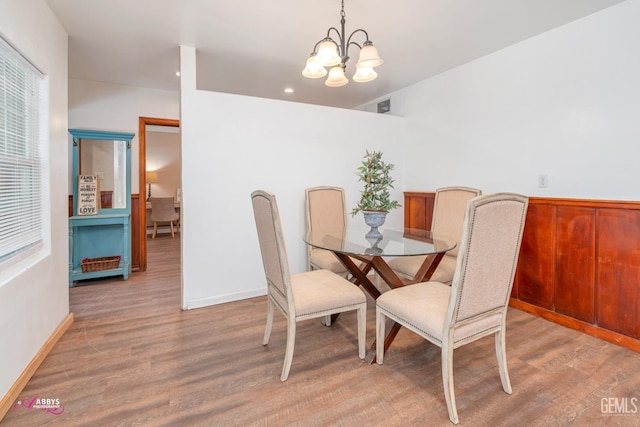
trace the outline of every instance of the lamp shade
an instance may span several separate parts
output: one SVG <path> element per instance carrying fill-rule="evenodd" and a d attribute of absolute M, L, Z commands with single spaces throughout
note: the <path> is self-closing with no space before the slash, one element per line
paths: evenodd
<path fill-rule="evenodd" d="M 332 67 L 329 71 L 329 76 L 324 84 L 330 87 L 339 87 L 343 86 L 347 84 L 349 80 L 345 76 L 344 68 L 340 65 Z"/>
<path fill-rule="evenodd" d="M 327 38 L 322 41 L 318 47 L 317 60 L 320 64 L 326 67 L 331 67 L 340 64 L 341 59 L 337 51 L 337 46 L 335 42 L 329 38 Z"/>
<path fill-rule="evenodd" d="M 303 76 L 309 78 L 317 78 L 324 77 L 327 73 L 326 69 L 317 61 L 317 54 L 311 54 L 306 63 L 305 69 L 301 72 Z"/>
<path fill-rule="evenodd" d="M 360 52 L 359 59 L 356 65 L 358 67 L 375 67 L 381 65 L 383 62 L 379 56 L 377 50 L 370 41 L 365 42 Z"/>
<path fill-rule="evenodd" d="M 373 80 L 377 77 L 377 73 L 373 69 L 372 67 L 356 67 L 356 72 L 353 77 L 353 80 L 357 82 L 368 82 Z"/>
<path fill-rule="evenodd" d="M 147 171 L 146 174 L 146 183 L 150 184 L 151 183 L 156 183 L 158 179 L 158 175 L 157 171 Z"/>

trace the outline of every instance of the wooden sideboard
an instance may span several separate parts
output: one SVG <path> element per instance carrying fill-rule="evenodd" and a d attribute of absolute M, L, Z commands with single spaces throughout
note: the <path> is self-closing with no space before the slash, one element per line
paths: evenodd
<path fill-rule="evenodd" d="M 510 305 L 546 319 L 640 352 L 640 202 L 612 201 L 530 197 L 519 260 L 510 301 Z M 435 192 L 404 192 L 404 227 L 430 229 Z"/>

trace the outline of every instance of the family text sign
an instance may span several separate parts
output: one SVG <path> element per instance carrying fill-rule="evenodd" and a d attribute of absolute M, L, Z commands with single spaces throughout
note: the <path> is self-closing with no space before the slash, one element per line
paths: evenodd
<path fill-rule="evenodd" d="M 98 215 L 100 208 L 100 201 L 99 176 L 95 175 L 79 175 L 78 180 L 78 193 L 77 216 L 94 215 Z"/>

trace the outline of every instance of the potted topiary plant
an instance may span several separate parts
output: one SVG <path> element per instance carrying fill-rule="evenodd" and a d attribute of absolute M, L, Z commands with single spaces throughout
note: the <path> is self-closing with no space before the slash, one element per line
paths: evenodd
<path fill-rule="evenodd" d="M 378 237 L 382 234 L 377 230 L 379 226 L 383 225 L 387 214 L 390 210 L 401 206 L 397 200 L 391 200 L 389 189 L 393 189 L 393 180 L 390 173 L 394 166 L 393 164 L 388 164 L 382 160 L 382 152 L 367 150 L 361 165 L 357 170 L 357 174 L 364 185 L 359 202 L 351 212 L 353 216 L 362 211 L 365 219 L 365 223 L 371 227 L 371 230 L 367 233 L 367 237 Z"/>

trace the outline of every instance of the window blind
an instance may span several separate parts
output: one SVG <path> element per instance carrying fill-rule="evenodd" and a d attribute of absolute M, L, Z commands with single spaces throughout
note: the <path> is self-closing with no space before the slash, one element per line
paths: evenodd
<path fill-rule="evenodd" d="M 0 38 L 0 265 L 41 242 L 43 230 L 42 219 L 42 179 L 41 104 L 42 75 L 16 51 Z"/>

